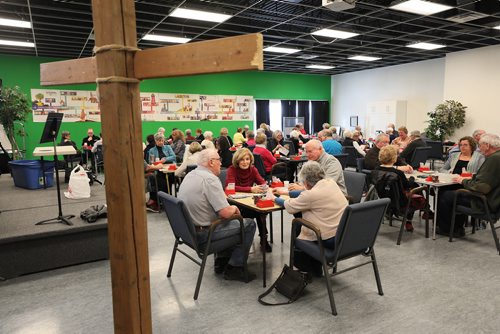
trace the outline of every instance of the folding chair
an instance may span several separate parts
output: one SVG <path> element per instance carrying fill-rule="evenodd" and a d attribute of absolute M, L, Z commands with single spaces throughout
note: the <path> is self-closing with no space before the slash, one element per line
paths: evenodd
<path fill-rule="evenodd" d="M 183 201 L 177 198 L 160 191 L 158 196 L 164 207 L 170 225 L 175 237 L 175 242 L 168 270 L 167 277 L 171 277 L 173 266 L 175 259 L 176 253 L 179 252 L 200 266 L 195 292 L 193 299 L 197 300 L 208 255 L 212 254 L 243 243 L 244 237 L 244 231 L 243 218 L 237 214 L 226 220 L 219 219 L 211 223 L 207 240 L 204 244 L 199 242 L 196 230 L 189 213 Z M 212 236 L 213 232 L 217 226 L 223 223 L 237 218 L 240 223 L 240 234 L 212 242 Z M 178 247 L 183 244 L 187 246 L 196 252 L 196 254 L 201 260 L 201 262 Z M 245 278 L 248 280 L 247 266 L 245 262 L 244 268 Z"/>
<path fill-rule="evenodd" d="M 292 233 L 290 251 L 290 266 L 293 267 L 294 255 L 295 248 L 299 249 L 315 259 L 321 262 L 328 292 L 332 314 L 337 315 L 332 288 L 332 284 L 328 272 L 329 266 L 338 270 L 338 262 L 361 255 L 371 259 L 360 264 L 356 264 L 343 270 L 336 271 L 330 276 L 335 276 L 370 263 L 372 264 L 379 295 L 383 296 L 383 292 L 376 259 L 374 251 L 374 245 L 379 229 L 384 217 L 384 213 L 390 202 L 390 199 L 380 199 L 347 206 L 340 221 L 335 239 L 335 249 L 324 248 L 319 229 L 312 223 L 301 218 L 297 218 L 292 221 L 292 231 L 295 231 L 297 224 L 301 224 L 315 233 L 318 241 L 312 241 L 297 239 L 294 233 Z"/>
<path fill-rule="evenodd" d="M 475 219 L 487 221 L 489 222 L 497 250 L 500 256 L 500 243 L 496 231 L 500 226 L 495 226 L 496 222 L 500 219 L 500 211 L 495 212 L 491 212 L 485 195 L 480 193 L 464 189 L 455 190 L 455 195 L 453 204 L 452 219 L 450 229 L 449 242 L 452 242 L 453 238 L 453 234 L 456 217 L 457 214 L 461 214 L 469 216 Z M 481 211 L 475 210 L 470 207 L 458 204 L 458 197 L 467 197 L 472 200 L 476 199 L 476 203 L 481 205 Z M 475 224 L 473 224 L 472 233 L 475 234 Z"/>

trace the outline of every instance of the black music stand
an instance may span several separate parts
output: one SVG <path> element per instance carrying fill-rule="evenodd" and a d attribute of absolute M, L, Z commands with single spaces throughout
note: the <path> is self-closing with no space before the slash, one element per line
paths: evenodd
<path fill-rule="evenodd" d="M 60 191 L 59 174 L 57 170 L 58 163 L 58 159 L 56 147 L 56 140 L 62 121 L 64 113 L 49 113 L 47 117 L 45 125 L 40 142 L 41 143 L 52 142 L 54 150 L 54 161 L 56 176 L 57 193 L 58 203 L 58 216 L 55 218 L 40 221 L 34 225 L 40 225 L 52 223 L 62 223 L 68 225 L 74 225 L 69 219 L 74 218 L 76 215 L 63 215 L 62 212 L 61 198 Z"/>

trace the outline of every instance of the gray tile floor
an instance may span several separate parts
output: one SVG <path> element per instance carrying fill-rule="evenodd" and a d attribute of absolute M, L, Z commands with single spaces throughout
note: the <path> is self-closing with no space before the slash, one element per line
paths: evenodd
<path fill-rule="evenodd" d="M 249 268 L 258 275 L 256 280 L 247 284 L 225 281 L 213 272 L 213 260 L 207 266 L 198 301 L 192 300 L 198 267 L 182 256 L 177 257 L 172 277 L 165 278 L 173 243 L 173 237 L 164 214 L 148 213 L 152 311 L 154 333 L 334 333 L 500 333 L 500 256 L 496 253 L 490 230 L 483 230 L 452 243 L 443 238 L 433 241 L 424 237 L 423 224 L 417 222 L 413 234 L 405 233 L 401 246 L 395 245 L 398 229 L 383 224 L 376 245 L 377 257 L 385 296 L 378 296 L 372 269 L 368 266 L 343 274 L 334 279 L 334 293 L 339 314 L 336 318 L 331 315 L 324 280 L 317 279 L 307 287 L 305 295 L 295 303 L 286 306 L 266 307 L 257 303 L 257 296 L 263 292 L 261 281 L 261 255 L 253 249 L 249 259 Z M 0 283 L 0 333 L 113 333 L 111 290 L 109 264 L 106 260 L 18 277 Z M 44 215 L 52 216 L 52 210 L 56 210 L 55 188 L 31 191 L 14 187 L 10 176 L 0 175 L 0 224 L 9 219 L 38 221 Z M 285 214 L 285 243 L 279 242 L 279 214 L 274 215 L 275 224 L 273 252 L 268 257 L 268 276 L 274 279 L 288 260 L 290 215 Z M 104 202 L 104 187 L 94 184 L 91 199 L 84 201 L 63 200 L 63 212 L 77 214 L 91 204 Z"/>

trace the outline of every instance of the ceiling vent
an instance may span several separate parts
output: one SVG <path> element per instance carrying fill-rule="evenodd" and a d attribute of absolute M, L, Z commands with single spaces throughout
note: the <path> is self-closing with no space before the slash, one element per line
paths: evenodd
<path fill-rule="evenodd" d="M 355 8 L 355 6 L 356 0 L 322 0 L 322 6 L 327 8 L 333 11 L 342 11 L 351 9 Z"/>

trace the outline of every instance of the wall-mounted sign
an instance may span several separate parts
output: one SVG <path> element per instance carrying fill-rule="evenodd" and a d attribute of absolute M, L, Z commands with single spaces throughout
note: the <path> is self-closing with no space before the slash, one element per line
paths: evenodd
<path fill-rule="evenodd" d="M 203 95 L 197 94 L 169 93 L 148 93 L 144 92 L 140 94 L 142 116 L 143 121 L 187 121 L 210 120 L 252 120 L 254 112 L 254 100 L 252 96 Z M 32 89 L 31 93 L 33 116 L 33 122 L 45 122 L 46 116 L 49 112 L 60 112 L 65 114 L 64 121 L 69 122 L 100 122 L 99 96 L 96 91 Z"/>

